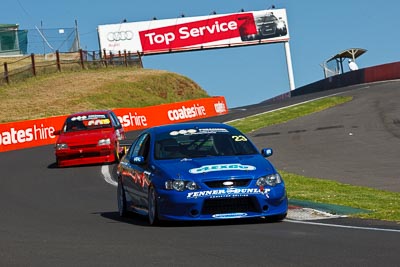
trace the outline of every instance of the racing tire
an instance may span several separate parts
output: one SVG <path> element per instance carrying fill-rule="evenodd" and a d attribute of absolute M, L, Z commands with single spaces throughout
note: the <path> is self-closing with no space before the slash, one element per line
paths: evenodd
<path fill-rule="evenodd" d="M 154 226 L 159 224 L 158 214 L 157 199 L 156 193 L 154 188 L 155 187 L 151 186 L 148 193 L 148 220 L 150 225 Z"/>
<path fill-rule="evenodd" d="M 119 145 L 117 142 L 115 145 L 114 156 L 115 161 L 114 159 L 115 164 L 116 163 L 119 163 L 120 159 Z"/>
<path fill-rule="evenodd" d="M 119 178 L 118 180 L 117 195 L 118 208 L 118 212 L 120 217 L 127 217 L 128 214 L 126 200 L 125 191 L 122 183 Z"/>
<path fill-rule="evenodd" d="M 279 222 L 283 220 L 287 217 L 287 213 L 283 213 L 285 214 L 280 214 L 268 217 L 268 221 L 273 222 Z"/>

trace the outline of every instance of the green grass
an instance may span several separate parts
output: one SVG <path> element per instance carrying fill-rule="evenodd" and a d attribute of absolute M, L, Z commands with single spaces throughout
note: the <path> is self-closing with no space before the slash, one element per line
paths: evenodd
<path fill-rule="evenodd" d="M 9 85 L 0 86 L 0 114 L 1 112 L 0 123 L 10 122 L 68 114 L 84 110 L 97 109 L 132 108 L 144 107 L 202 98 L 210 96 L 201 87 L 191 80 L 181 75 L 165 71 L 133 68 L 110 67 L 96 70 L 65 71 L 58 73 L 40 75 L 36 77 L 28 78 L 20 82 L 14 82 Z"/>
<path fill-rule="evenodd" d="M 301 104 L 267 113 L 252 116 L 230 122 L 229 124 L 237 128 L 246 133 L 265 127 L 286 122 L 309 114 L 321 111 L 328 108 L 333 107 L 338 105 L 352 100 L 352 97 L 335 96 L 337 97 L 332 97 L 319 99 L 314 101 Z"/>
<path fill-rule="evenodd" d="M 394 221 L 400 222 L 400 193 L 390 192 L 364 187 L 350 185 L 324 179 L 312 178 L 280 171 L 286 184 L 289 199 L 313 201 L 313 202 L 331 204 L 351 207 L 366 210 L 370 211 L 365 213 L 363 212 L 350 215 L 354 217 Z"/>
<path fill-rule="evenodd" d="M 348 215 L 353 217 L 384 220 L 391 221 L 400 222 L 400 193 L 390 192 L 364 187 L 350 185 L 328 180 L 316 178 L 306 177 L 299 175 L 280 171 L 286 185 L 289 200 L 303 200 L 327 204 L 345 206 L 370 211 L 351 214 Z M 271 112 L 253 116 L 233 121 L 228 123 L 246 133 L 271 125 L 282 123 L 310 114 L 351 101 L 352 97 L 346 97 L 336 96 L 321 99 Z"/>

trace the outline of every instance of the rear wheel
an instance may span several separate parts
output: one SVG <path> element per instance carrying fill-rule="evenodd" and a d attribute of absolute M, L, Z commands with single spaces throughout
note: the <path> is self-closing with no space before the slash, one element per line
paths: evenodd
<path fill-rule="evenodd" d="M 159 223 L 158 214 L 157 202 L 156 198 L 156 194 L 155 190 L 153 186 L 151 186 L 148 193 L 148 217 L 150 225 L 156 225 Z"/>
<path fill-rule="evenodd" d="M 127 208 L 126 202 L 125 191 L 122 183 L 119 178 L 118 180 L 117 197 L 118 204 L 118 208 L 119 216 L 122 217 L 126 217 L 128 213 Z"/>

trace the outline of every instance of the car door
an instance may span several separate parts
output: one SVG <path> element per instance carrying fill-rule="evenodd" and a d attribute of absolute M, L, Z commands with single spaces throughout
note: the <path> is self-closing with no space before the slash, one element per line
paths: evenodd
<path fill-rule="evenodd" d="M 147 193 L 149 181 L 149 177 L 150 173 L 148 169 L 148 162 L 150 142 L 150 136 L 148 133 L 144 133 L 139 137 L 134 145 L 129 152 L 129 157 L 126 168 L 129 177 L 125 177 L 124 182 L 126 186 L 126 191 L 130 196 L 133 202 L 132 203 L 136 210 L 141 210 L 146 209 L 147 205 Z M 134 160 L 140 156 L 141 161 Z"/>

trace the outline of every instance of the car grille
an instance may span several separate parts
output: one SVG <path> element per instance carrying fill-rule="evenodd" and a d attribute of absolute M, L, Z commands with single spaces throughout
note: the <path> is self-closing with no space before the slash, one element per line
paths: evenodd
<path fill-rule="evenodd" d="M 95 152 L 92 152 L 88 153 L 77 153 L 68 155 L 62 158 L 65 160 L 68 160 L 80 158 L 85 158 L 98 157 L 108 155 L 104 153 Z"/>
<path fill-rule="evenodd" d="M 97 147 L 97 144 L 88 144 L 84 145 L 79 145 L 71 146 L 70 149 L 73 150 L 82 149 L 89 148 L 93 148 Z"/>
<path fill-rule="evenodd" d="M 250 197 L 245 197 L 241 198 L 228 198 L 206 199 L 204 202 L 202 213 L 203 215 L 216 214 L 230 213 L 241 212 L 259 212 L 258 204 L 256 206 L 254 199 Z"/>
<path fill-rule="evenodd" d="M 219 188 L 236 187 L 247 187 L 249 184 L 251 180 L 252 179 L 241 179 L 239 180 L 222 180 L 205 182 L 206 185 L 210 188 Z M 224 185 L 225 182 L 230 182 L 234 184 L 230 184 Z"/>

